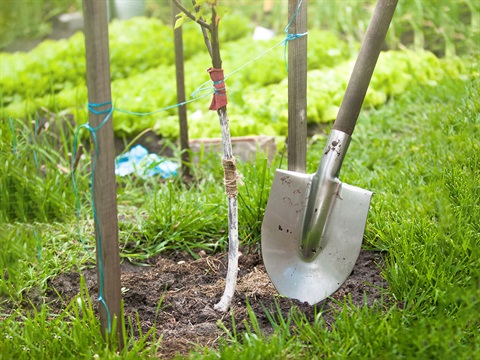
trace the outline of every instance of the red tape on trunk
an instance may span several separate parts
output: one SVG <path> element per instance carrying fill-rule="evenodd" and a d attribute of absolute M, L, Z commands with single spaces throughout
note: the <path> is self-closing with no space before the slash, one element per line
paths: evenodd
<path fill-rule="evenodd" d="M 209 68 L 207 71 L 209 74 L 214 86 L 214 93 L 212 101 L 210 105 L 210 110 L 217 110 L 227 105 L 228 101 L 227 100 L 226 89 L 223 69 Z"/>

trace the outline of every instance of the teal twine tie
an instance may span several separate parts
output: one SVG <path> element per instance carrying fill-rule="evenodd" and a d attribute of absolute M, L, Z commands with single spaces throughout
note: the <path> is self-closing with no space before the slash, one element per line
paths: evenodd
<path fill-rule="evenodd" d="M 292 23 L 296 17 L 302 4 L 302 0 L 300 0 L 294 13 L 292 17 L 287 25 L 285 29 L 286 38 L 281 42 L 284 46 L 284 60 L 286 68 L 287 73 L 288 71 L 287 51 L 287 47 L 288 41 L 296 40 L 297 39 L 307 35 L 309 33 L 308 32 L 297 34 L 291 34 L 289 33 L 289 29 Z"/>
<path fill-rule="evenodd" d="M 74 137 L 73 150 L 71 162 L 72 173 L 72 180 L 76 203 L 76 214 L 77 224 L 79 231 L 79 237 L 82 243 L 85 245 L 80 233 L 79 220 L 81 206 L 75 176 L 74 161 L 77 151 L 79 134 L 82 129 L 88 130 L 91 134 L 94 145 L 95 152 L 92 161 L 92 165 L 90 179 L 91 202 L 93 211 L 94 222 L 97 235 L 97 264 L 99 275 L 99 293 L 98 300 L 104 307 L 107 315 L 108 333 L 111 333 L 112 327 L 111 317 L 109 309 L 103 297 L 104 291 L 104 280 L 103 253 L 101 232 L 94 196 L 94 185 L 95 171 L 98 155 L 98 143 L 96 134 L 107 122 L 110 119 L 114 109 L 112 106 L 108 109 L 104 110 L 98 110 L 95 108 L 111 105 L 111 101 L 97 104 L 93 103 L 88 103 L 88 109 L 93 113 L 97 115 L 107 115 L 97 127 L 92 127 L 88 122 L 79 126 L 76 131 Z"/>

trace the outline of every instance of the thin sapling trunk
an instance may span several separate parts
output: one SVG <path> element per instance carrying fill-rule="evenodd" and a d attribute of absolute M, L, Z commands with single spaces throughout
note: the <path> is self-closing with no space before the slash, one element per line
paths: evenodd
<path fill-rule="evenodd" d="M 220 51 L 220 47 L 218 35 L 218 26 L 219 18 L 215 9 L 217 2 L 212 0 L 192 1 L 198 16 L 196 16 L 180 4 L 178 0 L 172 0 L 183 13 L 184 17 L 191 19 L 197 22 L 202 28 L 206 45 L 212 60 L 212 68 L 207 70 L 214 84 L 214 93 L 210 109 L 217 111 L 221 128 L 223 151 L 222 163 L 224 170 L 224 184 L 228 202 L 228 236 L 229 240 L 228 263 L 228 267 L 224 292 L 220 301 L 213 307 L 218 311 L 225 312 L 229 309 L 233 298 L 237 282 L 238 266 L 238 250 L 239 246 L 238 227 L 238 203 L 237 199 L 238 191 L 237 185 L 238 177 L 235 158 L 233 155 L 227 110 L 227 100 L 225 82 Z M 209 4 L 211 11 L 211 24 L 204 21 L 200 15 L 201 7 L 202 4 Z"/>

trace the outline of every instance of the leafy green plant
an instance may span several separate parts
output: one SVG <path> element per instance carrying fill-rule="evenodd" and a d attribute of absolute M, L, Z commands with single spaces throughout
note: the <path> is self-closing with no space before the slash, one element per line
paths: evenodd
<path fill-rule="evenodd" d="M 55 41 L 49 40 L 43 42 L 35 48 L 27 53 L 20 52 L 14 53 L 0 53 L 0 66 L 1 72 L 0 83 L 2 100 L 5 107 L 12 102 L 31 100 L 42 97 L 41 105 L 52 109 L 50 104 L 54 99 L 49 100 L 52 94 L 85 86 L 85 50 L 83 33 L 79 32 L 68 39 Z M 109 30 L 109 36 L 112 80 L 122 79 L 146 72 L 149 69 L 173 64 L 174 59 L 173 50 L 173 33 L 171 27 L 151 18 L 135 18 L 125 21 L 112 21 Z M 204 52 L 202 44 L 199 44 L 196 29 L 188 25 L 184 31 L 184 56 L 186 60 Z M 248 22 L 235 16 L 230 22 L 231 26 L 236 28 L 233 33 L 225 32 L 221 38 L 226 41 L 233 41 L 249 34 Z M 153 82 L 157 87 L 159 82 Z"/>
<path fill-rule="evenodd" d="M 395 43 L 403 43 L 407 45 L 411 44 L 412 48 L 416 50 L 427 49 L 440 56 L 445 56 L 449 57 L 461 54 L 469 54 L 472 49 L 476 47 L 475 42 L 479 35 L 480 7 L 475 1 L 468 0 L 450 1 L 443 0 L 435 2 L 435 7 L 420 1 L 407 1 L 399 4 L 397 19 L 394 24 L 394 32 L 392 37 L 396 37 Z"/>
<path fill-rule="evenodd" d="M 480 8 L 477 2 L 469 0 L 438 0 L 434 2 L 428 2 L 412 0 L 399 2 L 387 39 L 387 43 L 390 49 L 407 48 L 415 50 L 429 50 L 440 56 L 450 56 L 471 54 L 473 49 L 478 46 Z M 370 14 L 375 2 L 374 0 L 347 2 L 334 2 L 316 1 L 309 5 L 309 10 L 316 15 L 309 20 L 312 27 L 328 29 L 347 38 L 351 45 L 360 40 L 365 32 Z"/>
<path fill-rule="evenodd" d="M 276 58 L 276 65 L 260 58 L 253 67 L 264 74 L 272 72 L 265 70 L 265 66 L 279 71 L 278 78 L 273 77 L 270 81 L 280 81 L 274 84 L 262 83 L 262 77 L 250 77 L 248 70 L 233 74 L 227 81 L 229 85 L 231 114 L 231 131 L 234 136 L 262 134 L 271 135 L 287 135 L 287 89 L 286 72 L 280 51 L 270 53 L 269 57 Z M 447 77 L 465 77 L 469 71 L 467 67 L 468 61 L 457 59 L 439 59 L 429 52 L 391 51 L 381 55 L 365 100 L 365 106 L 381 106 L 391 97 L 400 95 L 410 86 L 427 83 L 433 85 Z M 341 58 L 334 51 L 332 56 L 327 54 L 316 63 L 319 68 L 308 71 L 307 114 L 309 123 L 319 123 L 328 122 L 335 118 L 353 62 L 341 62 L 331 67 L 331 61 L 337 61 Z M 148 112 L 175 104 L 174 94 L 169 90 L 174 86 L 174 80 L 169 74 L 173 73 L 173 68 L 161 66 L 138 75 L 112 82 L 115 106 L 135 112 Z M 142 117 L 129 113 L 116 112 L 114 116 L 114 128 L 117 135 L 134 135 L 148 128 L 154 128 L 156 132 L 173 139 L 178 136 L 178 127 L 174 107 L 166 111 Z M 20 117 L 29 112 L 33 112 L 40 106 L 54 107 L 75 113 L 79 122 L 85 121 L 87 114 L 85 109 L 86 97 L 86 88 L 78 87 L 74 89 L 65 90 L 56 95 L 25 102 L 16 102 L 5 108 L 5 112 Z M 203 111 L 206 100 L 202 100 L 189 104 L 189 132 L 192 138 L 215 137 L 221 136 L 214 115 Z M 198 57 L 186 62 L 186 72 L 194 78 L 207 79 L 206 71 L 200 66 L 202 57 Z M 247 47 L 252 53 L 243 53 L 242 57 L 235 55 L 235 60 L 227 55 L 224 60 L 225 64 L 239 65 L 245 63 L 255 56 L 253 52 L 259 49 L 259 45 Z M 246 43 L 242 40 L 226 46 L 228 55 L 234 53 L 235 46 L 242 46 Z M 196 84 L 190 83 L 187 87 L 187 91 L 193 91 Z M 152 77 L 158 81 L 152 82 Z"/>

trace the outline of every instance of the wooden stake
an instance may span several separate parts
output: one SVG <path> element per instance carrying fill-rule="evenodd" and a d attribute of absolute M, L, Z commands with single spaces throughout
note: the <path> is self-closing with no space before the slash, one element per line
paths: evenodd
<path fill-rule="evenodd" d="M 182 27 L 174 29 L 175 66 L 176 72 L 177 103 L 183 103 L 186 99 L 185 91 L 184 68 L 183 39 Z M 188 151 L 189 147 L 188 125 L 187 118 L 187 108 L 185 104 L 178 107 L 180 134 L 180 144 L 182 152 L 182 174 L 184 178 L 188 178 L 190 174 L 188 165 L 191 161 L 190 152 Z M 177 6 L 172 1 L 172 17 L 173 25 L 175 25 L 175 16 L 178 10 Z"/>
<path fill-rule="evenodd" d="M 306 169 L 307 118 L 306 110 L 307 106 L 306 90 L 307 86 L 307 36 L 303 36 L 288 42 L 288 137 L 287 141 L 288 153 L 288 170 L 305 173 Z M 288 19 L 295 17 L 291 24 L 289 29 L 289 33 L 294 34 L 302 34 L 307 32 L 307 1 L 303 1 L 296 16 L 295 13 L 299 4 L 298 0 L 288 0 Z"/>
<path fill-rule="evenodd" d="M 121 304 L 120 261 L 118 243 L 118 235 L 116 187 L 114 168 L 114 149 L 113 120 L 111 118 L 96 131 L 97 147 L 93 151 L 97 151 L 93 185 L 93 192 L 95 220 L 95 230 L 97 242 L 97 271 L 99 286 L 99 291 L 102 298 L 99 308 L 102 334 L 106 335 L 109 330 L 113 334 L 117 334 L 118 347 L 123 347 L 121 327 L 122 320 Z M 88 98 L 89 103 L 98 104 L 111 102 L 110 73 L 107 7 L 106 1 L 90 0 L 83 0 L 84 24 L 86 54 Z M 89 110 L 89 123 L 92 128 L 100 127 L 107 114 L 96 114 Z M 107 110 L 113 105 L 109 104 L 101 107 L 96 107 L 95 110 L 100 111 Z M 115 316 L 117 320 L 117 329 L 112 329 Z"/>

